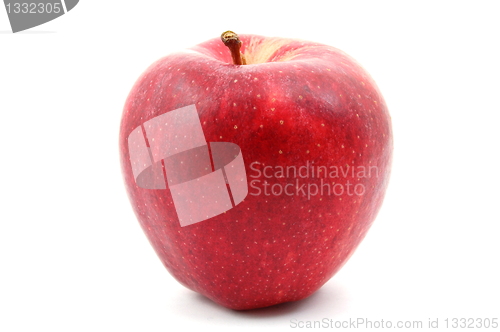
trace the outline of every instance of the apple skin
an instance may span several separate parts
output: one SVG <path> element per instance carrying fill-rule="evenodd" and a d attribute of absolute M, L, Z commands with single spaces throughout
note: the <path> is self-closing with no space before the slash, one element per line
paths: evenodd
<path fill-rule="evenodd" d="M 306 298 L 320 288 L 342 267 L 365 236 L 380 209 L 389 179 L 393 147 L 391 121 L 384 99 L 369 74 L 348 55 L 333 47 L 306 41 L 248 35 L 239 35 L 248 65 L 233 65 L 230 53 L 218 37 L 200 44 L 187 51 L 169 55 L 152 64 L 135 83 L 126 101 L 121 121 L 119 143 L 122 171 L 129 198 L 141 226 L 164 266 L 180 283 L 225 307 L 237 310 L 253 309 Z M 369 177 L 347 176 L 323 180 L 342 184 L 363 184 L 364 195 L 318 195 L 309 197 L 299 194 L 289 195 L 255 195 L 258 190 L 251 188 L 243 202 L 227 212 L 207 220 L 184 227 L 180 226 L 169 190 L 144 189 L 137 186 L 132 173 L 127 142 L 128 135 L 146 121 L 162 114 L 195 103 L 207 142 L 231 142 L 241 146 L 249 187 L 257 172 L 249 166 L 256 161 L 253 167 L 302 165 L 355 166 L 376 167 L 376 175 Z M 261 177 L 257 180 L 266 180 L 268 184 L 295 182 L 296 178 Z M 306 183 L 320 179 L 298 179 Z"/>

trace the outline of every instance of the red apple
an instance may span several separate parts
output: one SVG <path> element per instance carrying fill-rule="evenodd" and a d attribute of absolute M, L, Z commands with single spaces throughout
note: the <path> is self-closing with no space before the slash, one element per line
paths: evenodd
<path fill-rule="evenodd" d="M 150 66 L 132 88 L 123 110 L 119 142 L 122 169 L 128 194 L 137 217 L 152 246 L 167 269 L 180 283 L 226 307 L 238 310 L 257 308 L 306 298 L 328 281 L 344 264 L 367 233 L 381 206 L 388 182 L 393 148 L 391 121 L 384 99 L 369 74 L 352 58 L 338 49 L 314 42 L 248 35 L 237 36 L 227 31 L 222 37 L 207 41 L 186 51 L 166 56 Z M 212 177 L 225 182 L 223 186 L 198 181 Z M 218 146 L 228 153 L 216 157 Z M 230 164 L 233 159 L 241 164 Z"/>

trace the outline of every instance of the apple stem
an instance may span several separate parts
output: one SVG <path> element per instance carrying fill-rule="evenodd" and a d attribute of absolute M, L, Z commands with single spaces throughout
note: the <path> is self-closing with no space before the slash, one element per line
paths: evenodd
<path fill-rule="evenodd" d="M 242 43 L 237 34 L 231 31 L 227 31 L 223 33 L 222 32 L 221 39 L 225 46 L 227 46 L 231 52 L 232 60 L 233 58 L 233 63 L 236 65 L 245 65 L 246 61 L 244 55 L 240 52 L 241 44 Z"/>

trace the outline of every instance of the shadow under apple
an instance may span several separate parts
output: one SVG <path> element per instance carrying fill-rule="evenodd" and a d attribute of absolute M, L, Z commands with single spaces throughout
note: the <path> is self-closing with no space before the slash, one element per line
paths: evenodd
<path fill-rule="evenodd" d="M 192 312 L 195 310 L 209 315 L 205 318 L 210 320 L 210 316 L 230 316 L 233 320 L 260 319 L 270 319 L 278 317 L 286 317 L 291 318 L 296 315 L 304 316 L 313 315 L 323 312 L 331 317 L 339 314 L 345 310 L 348 297 L 340 285 L 333 283 L 328 283 L 310 296 L 304 299 L 297 301 L 284 303 L 262 308 L 241 311 L 229 309 L 219 305 L 201 294 L 186 290 L 190 294 L 184 294 L 188 297 L 184 299 L 183 304 L 178 308 L 179 314 L 184 314 L 192 319 Z"/>

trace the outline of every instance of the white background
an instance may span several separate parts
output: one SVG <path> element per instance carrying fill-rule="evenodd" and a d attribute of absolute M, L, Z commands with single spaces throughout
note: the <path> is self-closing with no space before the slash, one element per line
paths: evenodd
<path fill-rule="evenodd" d="M 191 327 L 205 331 L 251 328 L 263 331 L 291 330 L 291 320 L 344 320 L 364 318 L 374 321 L 424 320 L 439 318 L 441 328 L 446 318 L 500 318 L 499 210 L 500 30 L 498 1 L 417 1 L 280 1 L 187 2 L 177 1 L 82 1 L 71 12 L 53 21 L 19 34 L 12 35 L 5 10 L 0 7 L 0 331 L 172 331 Z M 340 48 L 358 60 L 376 80 L 388 104 L 393 120 L 395 144 L 393 172 L 385 203 L 365 241 L 342 270 L 314 295 L 304 301 L 246 312 L 236 312 L 220 307 L 181 286 L 166 272 L 141 231 L 124 190 L 118 158 L 118 131 L 122 108 L 131 86 L 146 67 L 162 56 L 217 36 L 229 29 L 238 32 L 312 40 Z"/>

